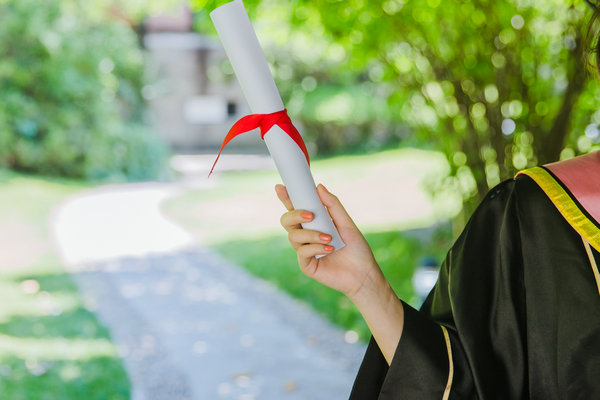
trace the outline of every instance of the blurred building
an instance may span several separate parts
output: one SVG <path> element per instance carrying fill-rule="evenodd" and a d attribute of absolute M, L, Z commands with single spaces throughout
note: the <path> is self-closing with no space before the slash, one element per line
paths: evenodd
<path fill-rule="evenodd" d="M 219 72 L 228 66 L 225 53 L 217 38 L 200 35 L 192 31 L 193 16 L 188 6 L 182 5 L 178 11 L 170 15 L 153 16 L 145 20 L 143 26 L 142 41 L 150 57 L 149 73 L 152 83 L 145 87 L 143 94 L 150 106 L 152 122 L 159 134 L 163 136 L 176 152 L 189 153 L 215 152 L 219 147 L 228 130 L 237 119 L 249 113 L 248 107 L 241 90 L 234 76 L 229 73 L 222 74 L 226 79 L 209 79 L 210 70 Z M 263 153 L 267 150 L 257 134 L 239 136 L 227 148 L 231 150 L 246 153 Z"/>

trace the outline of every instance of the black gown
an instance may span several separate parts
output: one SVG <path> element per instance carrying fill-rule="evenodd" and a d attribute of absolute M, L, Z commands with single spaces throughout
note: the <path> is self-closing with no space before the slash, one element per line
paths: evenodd
<path fill-rule="evenodd" d="M 529 175 L 523 174 L 502 183 L 488 193 L 449 252 L 440 270 L 439 280 L 419 312 L 405 304 L 405 326 L 390 367 L 386 362 L 375 341 L 371 340 L 351 393 L 351 400 L 392 400 L 467 399 L 600 400 L 600 277 L 597 266 L 600 262 L 600 225 L 571 197 L 570 205 L 562 200 L 557 205 L 550 200 L 548 190 L 569 192 L 548 170 L 538 167 Z M 546 187 L 533 175 L 547 180 Z M 577 231 L 573 226 L 578 224 L 586 229 Z"/>

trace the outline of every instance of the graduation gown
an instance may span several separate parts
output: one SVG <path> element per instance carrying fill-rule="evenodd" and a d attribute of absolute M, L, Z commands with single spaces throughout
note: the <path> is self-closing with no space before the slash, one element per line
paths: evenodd
<path fill-rule="evenodd" d="M 488 193 L 449 252 L 441 267 L 438 282 L 419 311 L 404 303 L 405 323 L 392 363 L 388 366 L 375 341 L 371 339 L 350 396 L 350 400 L 509 399 L 551 400 L 555 399 L 586 400 L 600 399 L 600 254 L 600 151 L 571 161 L 527 170 L 500 184 Z"/>

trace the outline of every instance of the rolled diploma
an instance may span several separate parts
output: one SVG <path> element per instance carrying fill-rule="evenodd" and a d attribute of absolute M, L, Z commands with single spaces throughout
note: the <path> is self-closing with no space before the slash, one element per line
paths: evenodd
<path fill-rule="evenodd" d="M 242 1 L 236 0 L 219 7 L 210 13 L 211 18 L 252 112 L 256 114 L 266 114 L 283 110 L 284 106 L 265 57 Z M 296 143 L 279 126 L 275 125 L 264 136 L 267 147 L 295 208 L 311 211 L 314 215 L 313 221 L 301 224 L 303 228 L 322 232 L 332 236 L 331 245 L 338 251 L 344 244 L 327 211 L 317 195 L 314 181 L 305 156 Z"/>

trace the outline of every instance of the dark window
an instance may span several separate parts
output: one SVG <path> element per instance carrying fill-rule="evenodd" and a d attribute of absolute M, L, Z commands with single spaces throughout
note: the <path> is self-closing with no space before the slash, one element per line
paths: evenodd
<path fill-rule="evenodd" d="M 230 102 L 227 102 L 227 115 L 230 116 L 234 116 L 237 112 L 237 107 L 236 103 L 232 102 L 228 101 Z"/>

